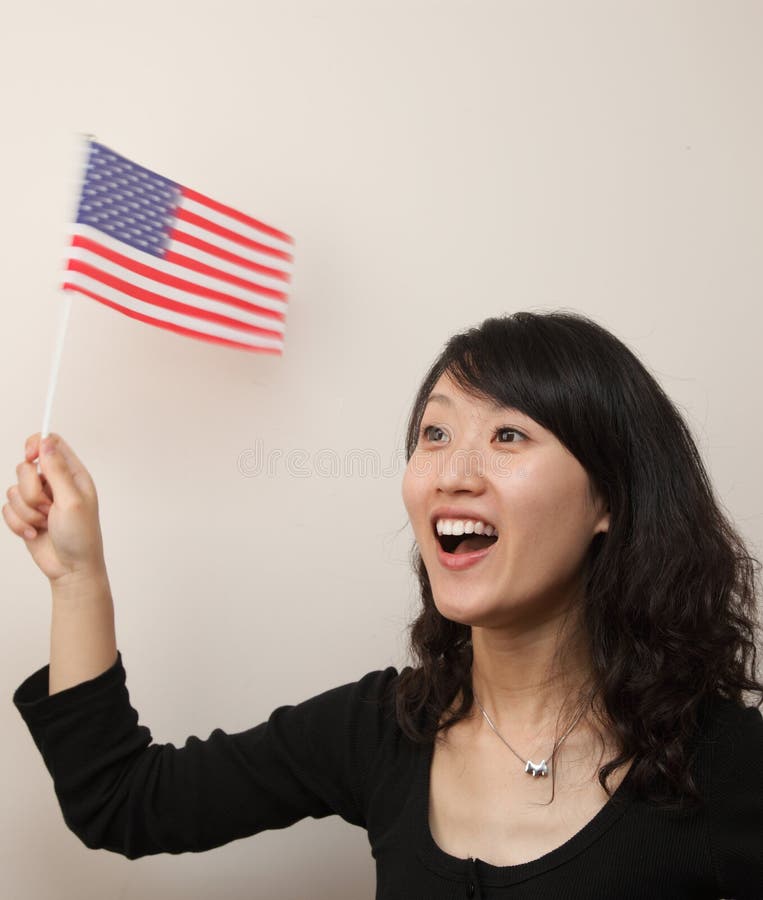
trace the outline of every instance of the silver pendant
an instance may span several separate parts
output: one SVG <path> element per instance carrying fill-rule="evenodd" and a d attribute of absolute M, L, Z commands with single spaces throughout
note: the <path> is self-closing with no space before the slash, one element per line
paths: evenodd
<path fill-rule="evenodd" d="M 526 764 L 525 771 L 535 777 L 539 775 L 542 776 L 546 776 L 548 772 L 546 761 L 542 759 L 541 763 L 537 765 L 528 760 Z"/>

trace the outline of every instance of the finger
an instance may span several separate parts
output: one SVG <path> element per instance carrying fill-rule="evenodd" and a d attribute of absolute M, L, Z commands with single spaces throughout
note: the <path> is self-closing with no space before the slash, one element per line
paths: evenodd
<path fill-rule="evenodd" d="M 41 432 L 37 432 L 28 437 L 25 442 L 25 458 L 29 461 L 33 461 L 38 457 Z"/>
<path fill-rule="evenodd" d="M 21 495 L 18 485 L 13 485 L 8 489 L 7 494 L 8 499 L 13 510 L 22 521 L 28 525 L 34 526 L 41 526 L 47 522 L 47 517 L 48 516 L 33 508 L 26 503 Z"/>
<path fill-rule="evenodd" d="M 94 491 L 94 486 L 86 468 L 69 444 L 58 434 L 50 433 L 41 444 L 42 454 L 41 460 L 48 456 L 44 451 L 46 445 L 51 445 L 56 449 L 50 458 L 58 456 L 64 460 L 71 482 L 82 491 Z M 46 472 L 44 464 L 41 469 Z"/>
<path fill-rule="evenodd" d="M 45 443 L 41 444 L 40 462 L 41 470 L 48 482 L 52 490 L 54 502 L 60 501 L 64 504 L 73 503 L 79 501 L 82 495 L 74 481 L 74 476 L 69 467 L 67 456 L 62 452 L 60 442 L 54 439 L 47 448 Z"/>
<path fill-rule="evenodd" d="M 41 511 L 47 511 L 51 503 L 50 499 L 43 489 L 43 485 L 34 463 L 24 462 L 16 466 L 19 493 L 23 501 L 31 508 L 48 507 Z"/>
<path fill-rule="evenodd" d="M 53 500 L 53 496 L 52 489 L 47 479 L 43 473 L 39 472 L 38 474 L 40 478 L 42 485 L 43 491 L 47 497 L 48 503 L 52 504 Z"/>
<path fill-rule="evenodd" d="M 36 530 L 21 520 L 12 508 L 6 503 L 2 508 L 2 515 L 8 525 L 13 532 L 27 540 L 34 539 L 37 535 Z"/>

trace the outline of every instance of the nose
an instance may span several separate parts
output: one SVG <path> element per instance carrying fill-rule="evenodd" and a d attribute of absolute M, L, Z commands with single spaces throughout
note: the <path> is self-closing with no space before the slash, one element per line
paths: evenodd
<path fill-rule="evenodd" d="M 486 460 L 483 452 L 473 447 L 454 447 L 438 455 L 436 462 L 436 478 L 437 486 L 444 490 L 453 491 L 461 489 L 474 490 L 481 490 L 484 484 L 486 472 Z"/>

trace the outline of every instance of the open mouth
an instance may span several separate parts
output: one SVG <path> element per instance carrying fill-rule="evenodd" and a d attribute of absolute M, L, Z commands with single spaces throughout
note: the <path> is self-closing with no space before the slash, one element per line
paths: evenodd
<path fill-rule="evenodd" d="M 455 555 L 477 551 L 485 549 L 497 542 L 499 537 L 474 534 L 452 535 L 439 535 L 435 528 L 435 537 L 438 541 L 445 552 L 451 554 Z"/>

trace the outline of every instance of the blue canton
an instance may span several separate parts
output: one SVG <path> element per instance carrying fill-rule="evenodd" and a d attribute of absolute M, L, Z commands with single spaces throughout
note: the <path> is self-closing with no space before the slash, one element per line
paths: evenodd
<path fill-rule="evenodd" d="M 88 162 L 76 222 L 90 226 L 139 250 L 158 257 L 163 256 L 174 221 L 176 208 L 181 196 L 180 187 L 175 183 L 134 163 L 103 146 L 91 141 Z"/>

